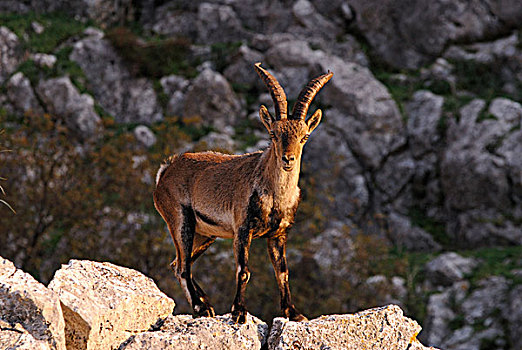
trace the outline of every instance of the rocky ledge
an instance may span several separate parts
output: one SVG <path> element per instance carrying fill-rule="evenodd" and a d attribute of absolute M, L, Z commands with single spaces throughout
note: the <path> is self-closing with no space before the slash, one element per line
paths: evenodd
<path fill-rule="evenodd" d="M 267 323 L 249 314 L 246 325 L 237 325 L 231 319 L 230 314 L 209 318 L 195 319 L 188 315 L 171 315 L 175 303 L 157 288 L 152 280 L 137 271 L 105 262 L 71 260 L 57 272 L 47 288 L 28 274 L 16 268 L 10 261 L 0 257 L 0 348 L 13 349 L 182 349 L 395 349 L 434 349 L 423 346 L 416 338 L 421 329 L 417 322 L 406 317 L 398 306 L 392 305 L 372 309 L 354 314 L 322 316 L 308 322 L 292 322 L 282 318 L 276 318 L 270 331 Z"/>

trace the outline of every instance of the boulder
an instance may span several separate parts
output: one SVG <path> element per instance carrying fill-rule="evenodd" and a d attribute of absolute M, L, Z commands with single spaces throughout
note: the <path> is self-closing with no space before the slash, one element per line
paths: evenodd
<path fill-rule="evenodd" d="M 454 252 L 448 252 L 440 255 L 436 258 L 432 260 L 425 265 L 426 275 L 429 281 L 434 285 L 448 286 L 458 281 L 464 280 L 466 276 L 471 273 L 474 268 L 479 264 L 473 258 L 465 258 Z"/>
<path fill-rule="evenodd" d="M 263 87 L 262 82 L 256 74 L 254 74 L 254 63 L 262 61 L 263 55 L 259 52 L 250 48 L 242 44 L 236 54 L 231 58 L 231 62 L 224 71 L 223 74 L 230 83 L 239 85 L 245 87 L 257 86 L 261 88 Z"/>
<path fill-rule="evenodd" d="M 38 340 L 33 337 L 30 333 L 18 324 L 12 326 L 11 324 L 0 319 L 0 348 L 3 349 L 30 350 L 51 350 L 50 344 L 43 340 Z"/>
<path fill-rule="evenodd" d="M 196 26 L 198 33 L 198 42 L 206 44 L 211 44 L 227 42 L 236 42 L 241 40 L 247 36 L 247 32 L 243 28 L 241 22 L 234 10 L 231 6 L 207 2 L 202 2 L 198 8 Z"/>
<path fill-rule="evenodd" d="M 406 106 L 406 112 L 408 116 L 407 127 L 410 149 L 414 156 L 418 157 L 429 151 L 433 150 L 436 143 L 440 138 L 438 131 L 438 127 L 442 114 L 442 108 L 444 101 L 443 97 L 436 95 L 429 91 L 422 90 L 414 93 L 411 101 Z"/>
<path fill-rule="evenodd" d="M 75 43 L 69 59 L 78 63 L 87 77 L 89 90 L 104 109 L 113 116 L 118 123 L 140 123 L 149 125 L 162 119 L 162 115 L 152 83 L 148 79 L 132 77 L 129 71 L 108 41 L 94 34 Z"/>
<path fill-rule="evenodd" d="M 402 311 L 398 306 L 391 305 L 363 311 L 352 315 L 336 315 L 322 316 L 308 322 L 293 322 L 283 318 L 274 319 L 268 342 L 268 349 L 277 350 L 297 348 L 324 349 L 341 349 L 345 350 L 354 349 L 404 349 L 409 348 L 428 349 L 420 344 L 416 338 L 421 328 L 416 322 L 404 316 Z"/>
<path fill-rule="evenodd" d="M 11 77 L 8 81 L 6 85 L 7 91 L 7 95 L 9 100 L 16 109 L 20 112 L 24 113 L 29 111 L 34 113 L 39 114 L 43 113 L 43 110 L 39 102 L 36 97 L 30 82 L 28 78 L 22 73 L 18 72 Z"/>
<path fill-rule="evenodd" d="M 95 111 L 93 98 L 87 94 L 80 94 L 78 90 L 72 83 L 68 76 L 40 81 L 36 89 L 37 93 L 49 112 L 64 120 L 67 127 L 83 138 L 95 137 L 101 125 L 101 119 Z"/>
<path fill-rule="evenodd" d="M 182 114 L 183 107 L 186 91 L 189 85 L 189 81 L 183 77 L 175 75 L 170 75 L 160 79 L 160 83 L 162 87 L 164 92 L 168 97 L 168 102 L 166 108 L 166 115 L 171 116 L 181 116 Z"/>
<path fill-rule="evenodd" d="M 22 47 L 17 36 L 11 31 L 7 28 L 2 26 L 0 29 L 0 84 L 2 84 L 23 60 L 23 52 Z"/>
<path fill-rule="evenodd" d="M 66 346 L 64 329 L 65 325 L 60 302 L 58 295 L 41 284 L 28 274 L 16 268 L 13 263 L 6 259 L 0 257 L 0 313 L 1 324 L 9 323 L 9 327 L 1 327 L 0 336 L 0 343 L 23 345 L 28 349 L 32 346 L 36 348 L 60 350 L 65 350 Z M 11 332 L 18 332 L 18 338 Z"/>
<path fill-rule="evenodd" d="M 242 114 L 240 101 L 225 78 L 220 73 L 216 72 L 209 68 L 206 68 L 193 80 L 186 94 L 184 102 L 183 113 L 186 118 L 193 118 L 200 119 L 202 124 L 215 127 L 219 130 L 224 130 L 227 126 L 234 125 L 238 118 Z"/>
<path fill-rule="evenodd" d="M 137 140 L 146 147 L 150 147 L 154 145 L 156 143 L 157 139 L 153 132 L 148 127 L 143 125 L 138 125 L 134 130 L 134 134 Z"/>
<path fill-rule="evenodd" d="M 234 323 L 230 313 L 212 318 L 203 317 L 194 319 L 191 315 L 185 315 L 169 316 L 162 325 L 155 330 L 141 333 L 132 337 L 120 348 L 121 350 L 156 349 L 174 349 L 178 350 L 203 349 L 213 350 L 230 349 L 260 349 L 265 345 L 268 333 L 268 325 L 252 315 L 247 315 L 247 322 L 241 325 Z"/>
<path fill-rule="evenodd" d="M 372 0 L 348 0 L 349 4 L 356 14 L 355 24 L 381 58 L 390 64 L 398 68 L 418 68 L 440 54 L 451 43 L 461 41 L 478 41 L 501 34 L 520 23 L 522 16 L 522 9 L 516 0 L 490 0 L 486 1 L 478 0 L 469 1 L 465 0 L 451 1 L 440 0 L 434 1 L 422 1 L 388 0 L 384 1 Z"/>
<path fill-rule="evenodd" d="M 105 262 L 99 262 L 72 260 L 56 272 L 48 287 L 60 296 L 66 324 L 65 329 L 66 340 L 68 349 L 107 349 L 116 348 L 133 334 L 146 331 L 159 320 L 164 318 L 172 312 L 175 303 L 158 289 L 152 280 L 139 272 Z"/>
<path fill-rule="evenodd" d="M 53 55 L 49 54 L 41 53 L 30 54 L 30 59 L 33 60 L 36 65 L 43 68 L 52 68 L 55 64 L 57 60 L 57 57 Z"/>
<path fill-rule="evenodd" d="M 519 334 L 522 334 L 522 285 L 518 285 L 513 287 L 509 293 L 508 303 L 507 307 L 503 311 L 504 317 L 508 322 L 509 338 L 514 349 L 518 349 L 522 348 L 522 339 Z"/>
<path fill-rule="evenodd" d="M 408 251 L 437 251 L 441 249 L 440 244 L 435 241 L 431 235 L 420 227 L 413 226 L 409 218 L 408 217 L 395 212 L 391 212 L 387 216 L 386 220 L 388 224 L 389 232 L 388 236 L 395 246 L 399 247 Z"/>

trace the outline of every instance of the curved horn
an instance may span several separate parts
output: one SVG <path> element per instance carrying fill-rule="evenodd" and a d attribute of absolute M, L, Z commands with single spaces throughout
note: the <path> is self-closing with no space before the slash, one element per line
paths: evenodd
<path fill-rule="evenodd" d="M 287 102 L 286 95 L 283 89 L 274 76 L 267 71 L 261 67 L 261 62 L 259 62 L 254 65 L 257 72 L 269 90 L 273 100 L 275 109 L 275 115 L 276 119 L 287 119 Z"/>
<path fill-rule="evenodd" d="M 330 80 L 333 75 L 333 73 L 329 71 L 329 72 L 318 77 L 312 80 L 302 89 L 292 110 L 292 119 L 300 119 L 305 120 L 308 109 L 310 104 L 315 96 L 324 85 Z"/>

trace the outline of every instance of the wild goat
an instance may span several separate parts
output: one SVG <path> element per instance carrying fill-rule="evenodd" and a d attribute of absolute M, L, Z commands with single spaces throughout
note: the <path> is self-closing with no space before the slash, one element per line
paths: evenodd
<path fill-rule="evenodd" d="M 289 286 L 286 256 L 287 231 L 292 224 L 300 198 L 300 190 L 298 186 L 302 149 L 310 134 L 320 123 L 322 111 L 318 110 L 306 121 L 307 111 L 312 99 L 334 74 L 329 72 L 310 81 L 298 97 L 291 114 L 287 117 L 287 102 L 285 92 L 274 77 L 257 63 L 255 69 L 270 91 L 275 107 L 274 118 L 262 104 L 259 112 L 261 121 L 270 134 L 271 142 L 267 150 L 241 155 L 228 155 L 212 152 L 190 153 L 170 156 L 161 166 L 157 174 L 154 195 L 154 205 L 167 224 L 176 248 L 176 258 L 171 265 L 190 305 L 197 316 L 214 316 L 215 312 L 206 295 L 192 277 L 191 265 L 218 237 L 232 239 L 235 254 L 237 291 L 231 310 L 235 323 L 245 323 L 247 313 L 244 299 L 245 289 L 250 277 L 248 266 L 249 250 L 252 238 L 267 237 L 268 252 L 273 265 L 280 293 L 281 307 L 284 316 L 295 321 L 307 320 L 292 304 Z"/>

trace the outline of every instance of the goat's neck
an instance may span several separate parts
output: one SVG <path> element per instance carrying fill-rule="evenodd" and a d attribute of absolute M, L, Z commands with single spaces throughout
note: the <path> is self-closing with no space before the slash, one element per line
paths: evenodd
<path fill-rule="evenodd" d="M 285 171 L 279 164 L 276 153 L 272 146 L 264 151 L 260 166 L 262 174 L 262 185 L 273 198 L 273 205 L 282 209 L 286 207 L 291 207 L 298 201 L 299 193 L 298 183 L 300 171 L 300 159 L 298 159 L 292 171 Z"/>

